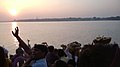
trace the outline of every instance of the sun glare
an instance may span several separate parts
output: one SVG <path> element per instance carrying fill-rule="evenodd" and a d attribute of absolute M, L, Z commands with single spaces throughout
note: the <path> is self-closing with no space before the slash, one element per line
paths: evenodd
<path fill-rule="evenodd" d="M 18 26 L 17 23 L 18 22 L 12 22 L 12 26 L 10 27 L 12 27 L 12 31 L 13 31 L 16 32 L 14 31 L 17 26 Z M 14 42 L 14 43 L 17 47 L 18 46 L 18 42 L 16 38 L 14 37 L 13 36 Z"/>
<path fill-rule="evenodd" d="M 17 14 L 17 13 L 16 9 L 12 9 L 11 11 L 10 9 L 10 13 L 12 16 L 16 16 Z"/>

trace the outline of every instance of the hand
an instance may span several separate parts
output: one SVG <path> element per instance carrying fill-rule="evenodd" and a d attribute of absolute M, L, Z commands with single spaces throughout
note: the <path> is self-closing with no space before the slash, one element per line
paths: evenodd
<path fill-rule="evenodd" d="M 15 30 L 15 32 L 12 31 L 12 34 L 16 37 L 18 37 L 19 31 L 18 27 L 16 27 Z"/>

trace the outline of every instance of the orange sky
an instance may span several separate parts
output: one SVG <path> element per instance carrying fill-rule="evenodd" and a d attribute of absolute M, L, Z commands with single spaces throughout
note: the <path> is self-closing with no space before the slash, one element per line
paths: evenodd
<path fill-rule="evenodd" d="M 120 15 L 120 0 L 0 0 L 0 21 L 5 20 L 21 19 L 24 18 L 34 18 L 38 17 L 39 18 L 47 18 L 51 17 L 49 18 L 56 17 L 85 17 L 102 16 L 115 16 Z"/>

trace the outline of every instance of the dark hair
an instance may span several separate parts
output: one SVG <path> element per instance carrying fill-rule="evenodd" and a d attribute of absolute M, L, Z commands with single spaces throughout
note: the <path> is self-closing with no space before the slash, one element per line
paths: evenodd
<path fill-rule="evenodd" d="M 54 50 L 54 46 L 48 46 L 48 50 L 49 52 L 53 52 Z"/>
<path fill-rule="evenodd" d="M 20 46 L 17 50 L 16 48 L 16 54 L 23 54 L 24 52 Z"/>
<path fill-rule="evenodd" d="M 67 64 L 69 64 L 73 66 L 74 67 L 76 66 L 76 64 L 74 60 L 73 59 L 69 59 L 71 60 L 68 60 Z"/>
<path fill-rule="evenodd" d="M 67 63 L 61 60 L 57 60 L 56 62 L 55 60 L 55 67 L 67 67 Z"/>
<path fill-rule="evenodd" d="M 36 48 L 42 51 L 43 52 L 45 52 L 45 56 L 46 55 L 48 51 L 47 46 L 40 44 L 36 44 L 35 43 L 34 48 Z"/>
<path fill-rule="evenodd" d="M 64 51 L 63 49 L 58 49 L 58 54 L 60 57 L 67 56 Z"/>
<path fill-rule="evenodd" d="M 4 48 L 0 46 L 0 66 L 5 67 L 6 60 L 5 51 L 4 53 Z"/>

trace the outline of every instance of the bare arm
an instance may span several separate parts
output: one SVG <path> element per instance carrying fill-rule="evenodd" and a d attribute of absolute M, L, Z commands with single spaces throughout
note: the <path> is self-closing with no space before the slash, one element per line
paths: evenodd
<path fill-rule="evenodd" d="M 26 54 L 27 52 L 30 56 L 31 53 L 31 50 L 24 41 L 20 38 L 18 34 L 19 34 L 19 30 L 17 26 L 15 29 L 15 32 L 12 31 L 13 36 L 16 37 L 17 41 L 18 39 L 19 45 L 20 46 L 25 50 Z"/>

